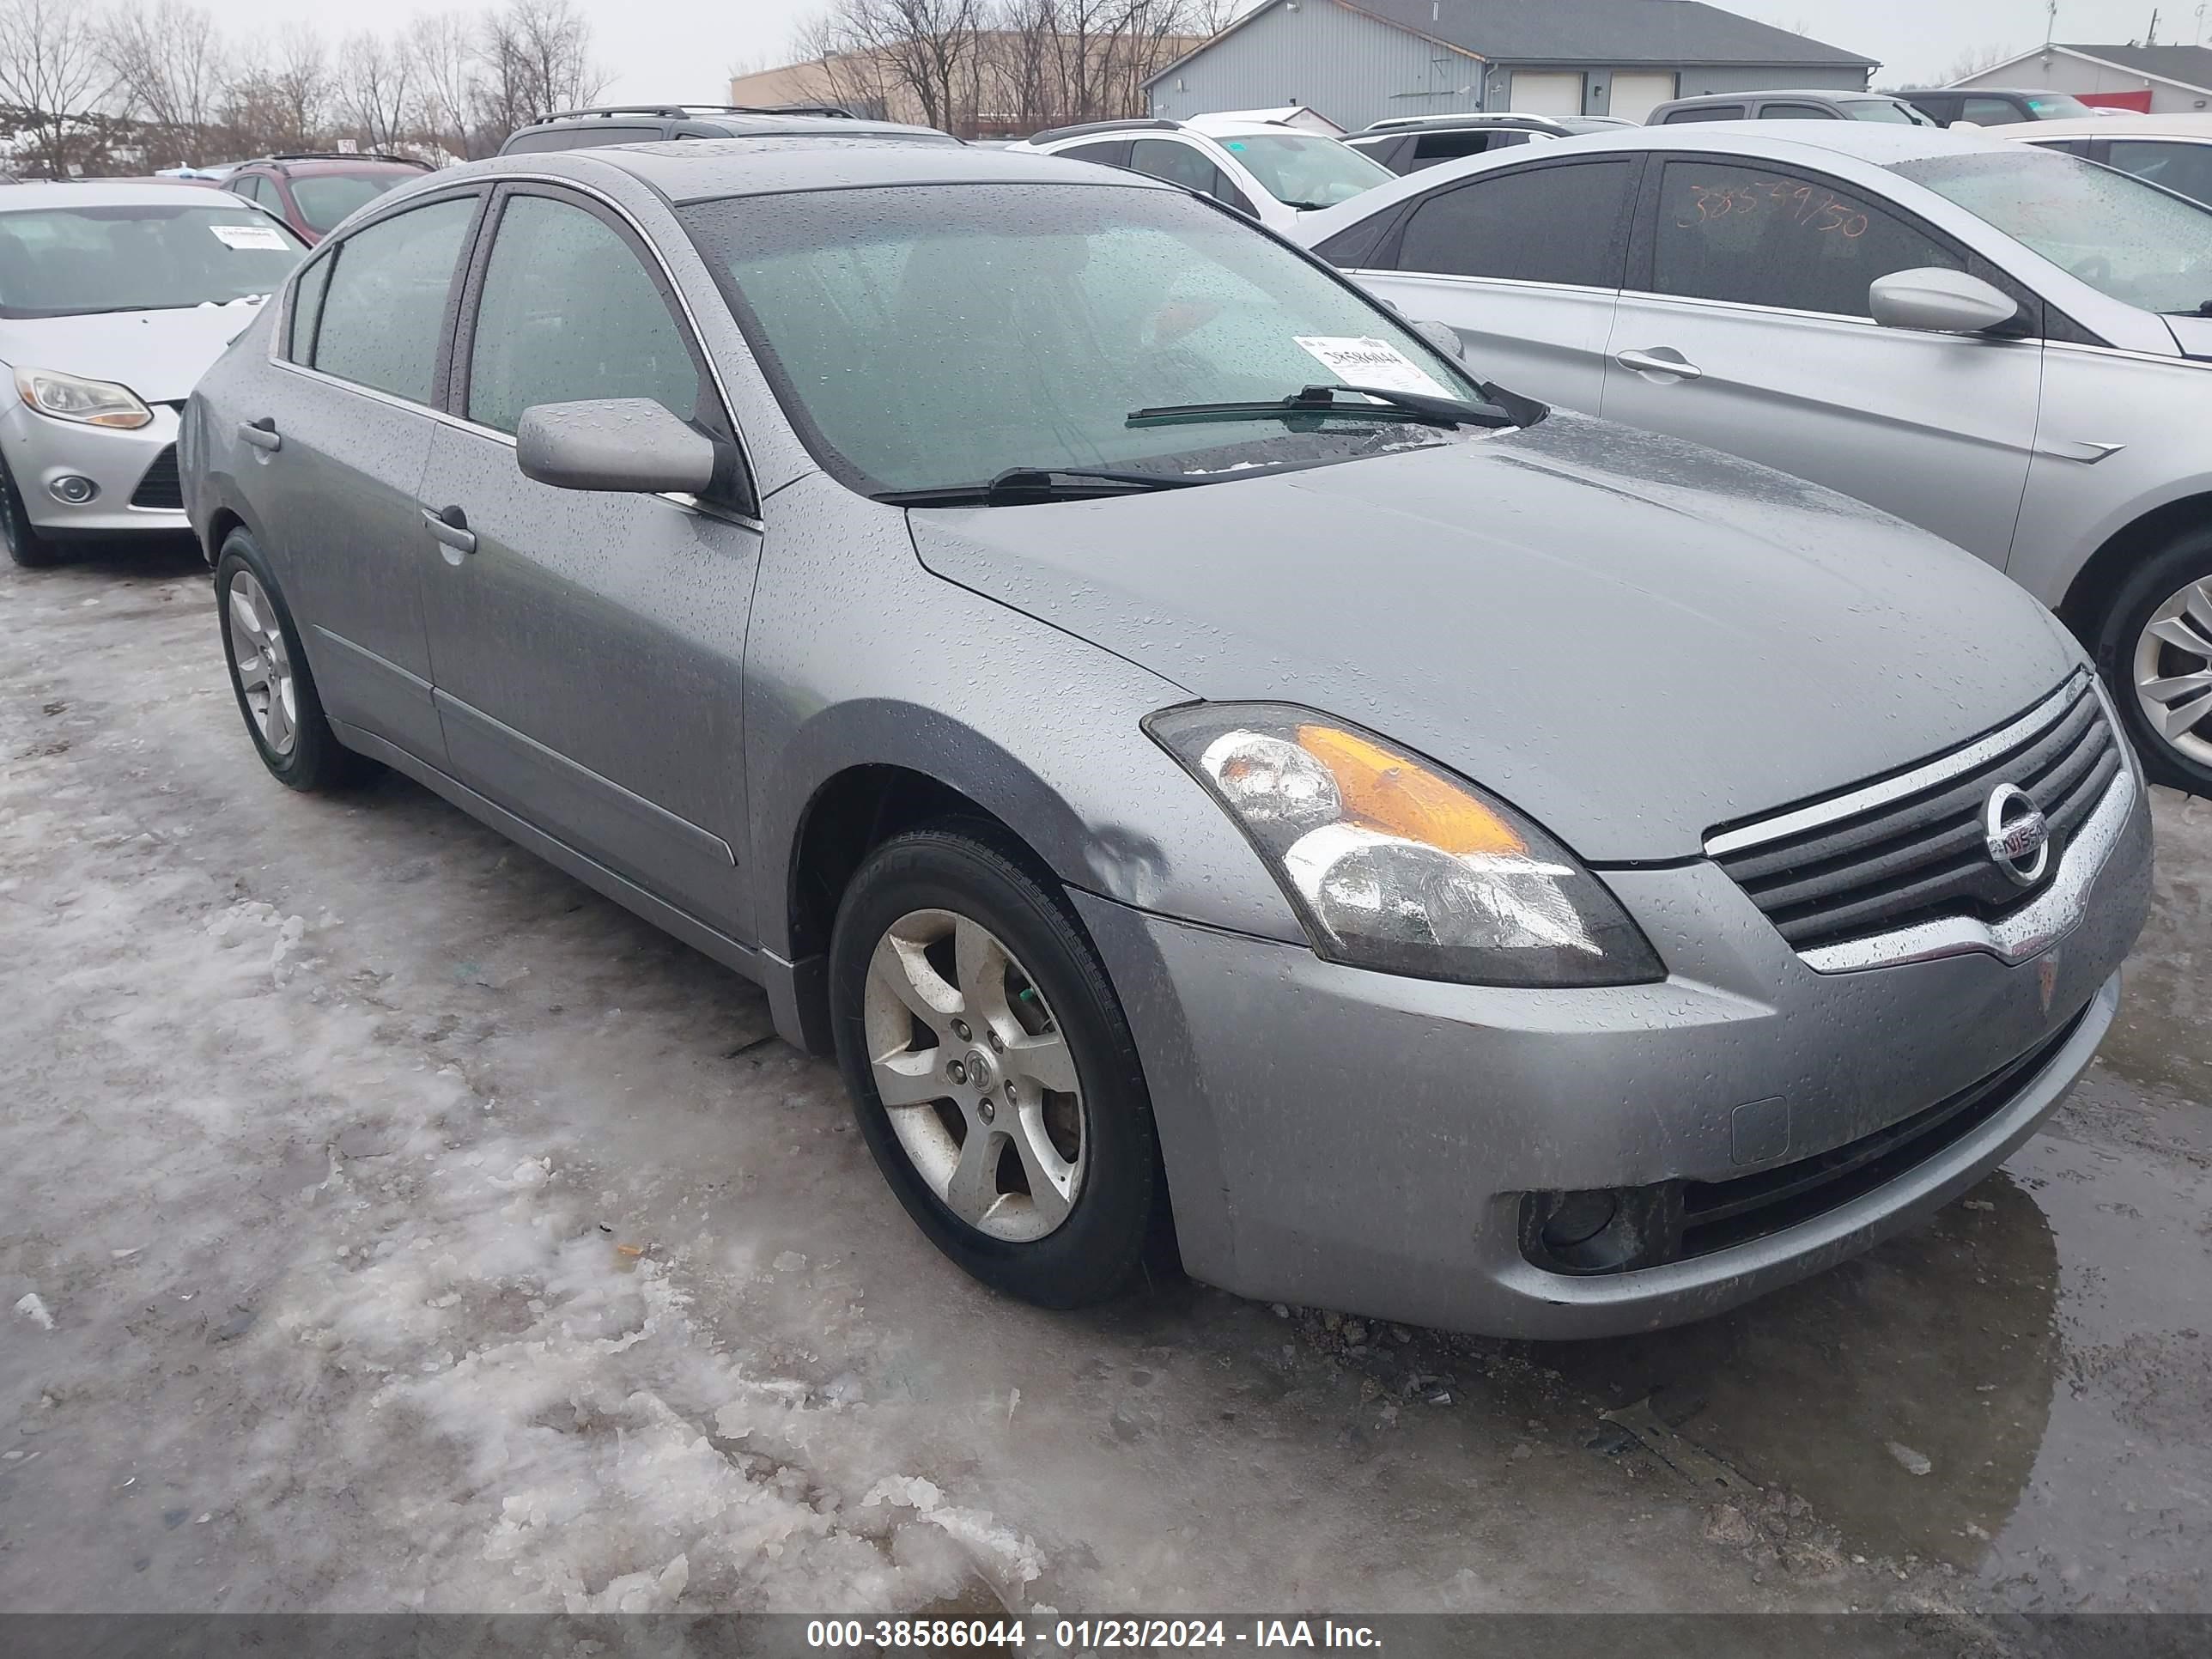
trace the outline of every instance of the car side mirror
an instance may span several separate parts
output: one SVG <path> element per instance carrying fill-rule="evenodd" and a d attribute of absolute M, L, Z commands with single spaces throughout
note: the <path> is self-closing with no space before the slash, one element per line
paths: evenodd
<path fill-rule="evenodd" d="M 2020 313 L 2017 302 L 1989 283 L 1958 270 L 1929 266 L 1896 272 L 1875 279 L 1869 287 L 1869 309 L 1874 320 L 1883 326 L 1938 332 L 1966 334 L 1983 332 L 2013 320 Z"/>
<path fill-rule="evenodd" d="M 524 476 L 553 487 L 581 491 L 626 493 L 704 492 L 716 474 L 716 445 L 655 400 L 642 398 L 618 398 L 538 404 L 524 410 L 517 431 L 516 459 Z"/>
<path fill-rule="evenodd" d="M 1410 329 L 1427 343 L 1455 362 L 1464 362 L 1465 356 L 1463 343 L 1455 330 L 1447 324 L 1433 319 L 1412 319 L 1407 323 Z"/>

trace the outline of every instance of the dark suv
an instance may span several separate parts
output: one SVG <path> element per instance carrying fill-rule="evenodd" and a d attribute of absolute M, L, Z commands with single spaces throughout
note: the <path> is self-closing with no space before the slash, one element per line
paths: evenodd
<path fill-rule="evenodd" d="M 1894 94 L 1944 128 L 1961 120 L 1984 127 L 2039 120 L 2087 118 L 2100 112 L 2068 93 L 2044 90 L 1976 88 L 1905 88 Z"/>
<path fill-rule="evenodd" d="M 681 105 L 596 107 L 559 112 L 510 135 L 499 153 L 507 155 L 674 140 L 738 137 L 834 137 L 957 144 L 959 140 L 936 129 L 862 118 L 839 106 L 825 105 L 759 107 Z"/>
<path fill-rule="evenodd" d="M 311 246 L 354 210 L 389 190 L 434 169 L 426 162 L 386 153 L 290 153 L 259 158 L 239 165 L 222 179 L 223 187 L 262 204 L 277 216 Z"/>

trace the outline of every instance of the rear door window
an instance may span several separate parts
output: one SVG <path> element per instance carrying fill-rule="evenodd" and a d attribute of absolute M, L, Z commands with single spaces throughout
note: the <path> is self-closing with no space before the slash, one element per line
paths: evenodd
<path fill-rule="evenodd" d="M 1130 165 L 1130 140 L 1122 139 L 1092 142 L 1072 145 L 1052 152 L 1059 155 L 1102 165 L 1127 167 Z"/>
<path fill-rule="evenodd" d="M 2108 164 L 2138 177 L 2207 204 L 2212 204 L 2212 144 L 2162 141 L 2113 139 L 2109 143 Z"/>
<path fill-rule="evenodd" d="M 1963 269 L 1963 260 L 1925 232 L 1861 195 L 1816 176 L 1693 160 L 1663 163 L 1653 246 L 1653 288 L 1662 294 L 1860 318 L 1869 317 L 1869 287 L 1875 278 L 1904 270 L 1933 266 Z"/>
<path fill-rule="evenodd" d="M 1521 167 L 1443 188 L 1418 204 L 1405 227 L 1395 265 L 1403 270 L 1619 289 L 1625 264 L 1626 205 L 1633 165 L 1626 157 L 1591 162 Z"/>
<path fill-rule="evenodd" d="M 1836 119 L 1836 112 L 1826 106 L 1803 103 L 1769 102 L 1761 105 L 1758 112 L 1758 119 Z"/>
<path fill-rule="evenodd" d="M 367 226 L 343 239 L 327 283 L 313 349 L 313 367 L 324 373 L 425 405 L 434 402 L 438 358 L 458 258 L 477 209 L 479 198 L 473 195 L 441 200 Z"/>
<path fill-rule="evenodd" d="M 1733 120 L 1745 118 L 1745 107 L 1739 104 L 1702 106 L 1676 110 L 1669 112 L 1662 125 Z"/>
<path fill-rule="evenodd" d="M 1486 153 L 1523 137 L 1522 134 L 1479 130 L 1424 133 L 1414 141 L 1409 171 Z"/>

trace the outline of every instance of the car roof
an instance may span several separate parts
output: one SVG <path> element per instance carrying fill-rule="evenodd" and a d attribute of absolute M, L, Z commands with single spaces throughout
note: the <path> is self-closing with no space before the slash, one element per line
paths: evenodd
<path fill-rule="evenodd" d="M 789 113 L 687 112 L 672 108 L 610 114 L 585 113 L 556 118 L 519 129 L 509 138 L 542 131 L 591 131 L 670 121 L 688 125 L 722 128 L 732 137 L 803 137 L 824 134 L 848 137 L 912 137 L 942 142 L 951 137 L 936 128 L 881 120 Z"/>
<path fill-rule="evenodd" d="M 1699 94 L 1670 100 L 1663 107 L 1710 104 L 1738 103 L 1754 99 L 1761 100 L 1784 98 L 1833 102 L 1877 100 L 1899 101 L 1894 94 L 1871 90 L 1855 90 L 1838 88 L 1763 88 L 1741 92 Z"/>
<path fill-rule="evenodd" d="M 2212 113 L 2187 112 L 2167 114 L 2130 114 L 2014 124 L 1989 130 L 2016 139 L 2094 137 L 2116 138 L 2185 137 L 2212 140 Z"/>
<path fill-rule="evenodd" d="M 62 208 L 76 205 L 178 205 L 181 192 L 196 192 L 211 198 L 210 204 L 226 207 L 251 206 L 245 199 L 209 180 L 161 179 L 100 181 L 26 181 L 0 192 L 0 212 Z"/>
<path fill-rule="evenodd" d="M 550 163 L 608 166 L 629 173 L 678 204 L 735 197 L 890 185 L 1044 183 L 1176 189 L 1142 175 L 1029 150 L 885 142 L 847 131 L 848 124 L 837 123 L 839 135 L 788 138 L 694 139 L 506 155 L 473 163 L 441 176 L 511 173 L 543 168 Z"/>
<path fill-rule="evenodd" d="M 1993 95 L 2006 97 L 2044 97 L 2075 95 L 2049 88 L 1974 87 L 1929 87 L 1901 88 L 1895 94 L 1901 97 L 1940 94 L 1960 96 Z"/>
<path fill-rule="evenodd" d="M 265 167 L 292 173 L 399 169 L 410 173 L 426 173 L 433 170 L 427 164 L 397 157 L 362 155 L 294 156 L 264 157 L 239 164 L 240 167 Z"/>

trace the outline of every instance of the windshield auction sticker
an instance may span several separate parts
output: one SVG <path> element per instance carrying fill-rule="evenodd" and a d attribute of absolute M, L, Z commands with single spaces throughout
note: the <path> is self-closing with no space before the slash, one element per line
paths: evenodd
<path fill-rule="evenodd" d="M 281 233 L 272 226 L 255 225 L 216 224 L 209 227 L 212 234 L 227 247 L 234 250 L 284 251 L 286 245 Z"/>
<path fill-rule="evenodd" d="M 1384 339 L 1369 337 L 1293 337 L 1297 344 L 1322 363 L 1342 385 L 1449 398 L 1455 395 Z"/>

